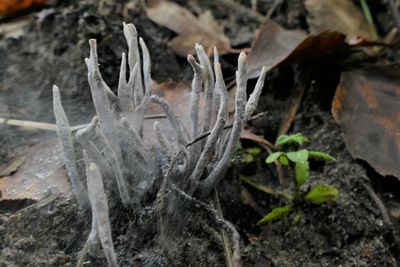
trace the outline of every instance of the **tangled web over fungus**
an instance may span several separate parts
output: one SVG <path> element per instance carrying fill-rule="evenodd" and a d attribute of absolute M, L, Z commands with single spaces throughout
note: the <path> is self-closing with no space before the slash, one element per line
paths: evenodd
<path fill-rule="evenodd" d="M 100 243 L 110 266 L 118 266 L 112 239 L 106 192 L 110 185 L 116 184 L 120 200 L 124 207 L 135 210 L 143 209 L 143 203 L 152 198 L 156 212 L 162 213 L 161 209 L 165 206 L 165 191 L 174 192 L 184 199 L 194 202 L 206 199 L 226 172 L 244 124 L 255 110 L 263 85 L 266 72 L 264 68 L 255 88 L 248 101 L 246 94 L 247 75 L 245 53 L 240 53 L 236 75 L 237 89 L 235 99 L 235 111 L 232 127 L 226 127 L 228 118 L 228 100 L 226 86 L 223 79 L 217 51 L 215 48 L 213 67 L 201 45 L 196 45 L 197 60 L 190 54 L 187 59 L 194 71 L 190 107 L 191 126 L 183 125 L 168 102 L 152 93 L 152 86 L 150 56 L 145 43 L 141 37 L 138 42 L 136 29 L 133 24 L 124 24 L 124 34 L 128 44 L 129 51 L 127 56 L 122 52 L 119 82 L 116 96 L 103 80 L 99 68 L 96 44 L 96 40 L 90 39 L 90 58 L 85 60 L 88 70 L 88 79 L 96 112 L 91 122 L 73 136 L 68 120 L 61 103 L 59 88 L 54 85 L 53 90 L 54 112 L 58 128 L 58 136 L 62 144 L 66 167 L 79 205 L 82 210 L 92 207 L 92 228 L 88 241 L 90 250 Z M 143 132 L 143 122 L 146 111 L 151 101 L 159 105 L 163 110 L 174 132 L 174 137 L 166 136 L 159 122 L 153 123 L 158 143 L 156 147 L 146 147 Z M 232 225 L 219 218 L 218 220 L 236 240 L 233 241 L 235 263 L 239 265 L 238 236 Z M 86 167 L 87 189 L 84 185 L 78 171 L 77 157 L 83 157 Z M 204 93 L 205 102 L 204 109 L 200 109 L 200 99 Z M 206 136 L 196 142 L 192 142 L 202 135 Z M 74 147 L 82 148 L 79 154 Z M 142 59 L 139 52 L 140 45 Z"/>

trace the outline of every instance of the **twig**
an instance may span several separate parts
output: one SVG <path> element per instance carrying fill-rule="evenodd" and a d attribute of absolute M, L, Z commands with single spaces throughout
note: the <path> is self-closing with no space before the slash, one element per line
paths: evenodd
<path fill-rule="evenodd" d="M 88 241 L 86 241 L 84 246 L 81 251 L 78 261 L 76 266 L 78 267 L 82 267 L 84 266 L 84 262 L 87 256 L 88 252 Z"/>
<path fill-rule="evenodd" d="M 0 124 L 2 124 L 14 126 L 23 127 L 35 129 L 40 129 L 45 130 L 56 131 L 57 129 L 57 125 L 49 123 L 36 122 L 32 121 L 18 120 L 14 119 L 0 118 Z"/>
<path fill-rule="evenodd" d="M 363 182 L 361 182 L 361 183 L 375 203 L 379 209 L 382 216 L 383 220 L 387 225 L 391 226 L 392 224 L 389 214 L 384 203 L 383 202 L 370 186 Z"/>
<path fill-rule="evenodd" d="M 57 125 L 55 124 L 41 122 L 22 120 L 4 118 L 0 118 L 0 124 L 1 124 L 20 127 L 25 128 L 37 129 L 40 130 L 57 131 Z M 147 115 L 143 118 L 149 120 L 155 119 L 166 118 L 166 114 L 155 114 L 153 115 Z M 70 128 L 72 132 L 82 129 L 88 126 L 88 124 L 80 124 L 82 125 L 71 126 Z"/>
<path fill-rule="evenodd" d="M 275 150 L 276 148 L 276 146 L 274 144 L 267 140 L 262 136 L 256 134 L 249 130 L 246 129 L 242 131 L 241 135 L 241 139 L 246 139 L 257 143 L 258 144 L 268 148 L 268 149 L 265 150 Z"/>
<path fill-rule="evenodd" d="M 164 114 L 156 114 L 152 115 L 148 115 L 144 116 L 145 121 L 147 119 L 155 119 L 166 118 L 168 117 Z"/>
<path fill-rule="evenodd" d="M 300 70 L 298 70 L 298 74 L 299 76 L 303 74 L 305 74 L 304 78 L 300 80 L 300 84 L 296 87 L 292 89 L 292 92 L 289 98 L 286 109 L 285 114 L 281 122 L 281 125 L 277 136 L 280 136 L 288 133 L 289 130 L 300 106 L 302 98 L 306 88 L 308 87 L 309 83 L 309 70 L 305 70 L 304 72 Z"/>
<path fill-rule="evenodd" d="M 211 131 L 209 131 L 195 138 L 191 141 L 186 144 L 186 147 L 188 147 L 198 142 L 207 137 L 211 134 Z M 223 127 L 224 130 L 231 129 L 233 126 L 233 124 L 229 124 Z"/>
<path fill-rule="evenodd" d="M 369 185 L 362 181 L 361 182 L 361 183 L 364 187 L 379 209 L 383 219 L 384 223 L 391 229 L 391 233 L 393 240 L 395 250 L 398 254 L 400 247 L 400 241 L 393 228 L 393 224 L 390 218 L 390 216 L 387 209 L 385 205 L 381 199 Z"/>
<path fill-rule="evenodd" d="M 309 67 L 304 69 L 299 69 L 296 73 L 299 81 L 300 81 L 298 86 L 292 89 L 287 105 L 284 117 L 283 118 L 277 135 L 278 137 L 282 135 L 287 134 L 294 120 L 301 103 L 301 101 L 305 91 L 309 85 L 310 81 L 310 71 Z M 276 163 L 276 168 L 278 175 L 281 186 L 282 185 L 286 184 L 287 180 L 283 174 L 282 166 L 278 163 Z"/>
<path fill-rule="evenodd" d="M 263 23 L 266 23 L 270 18 L 278 6 L 280 4 L 284 1 L 282 0 L 275 0 L 269 9 L 263 21 Z"/>

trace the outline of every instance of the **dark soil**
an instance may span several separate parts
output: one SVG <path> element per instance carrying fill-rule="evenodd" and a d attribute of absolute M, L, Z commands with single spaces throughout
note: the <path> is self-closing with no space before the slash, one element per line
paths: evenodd
<path fill-rule="evenodd" d="M 330 105 L 341 71 L 339 64 L 326 57 L 310 64 L 312 84 L 306 91 L 290 132 L 300 132 L 312 139 L 308 148 L 333 155 L 337 159 L 336 163 L 311 162 L 311 178 L 306 187 L 316 183 L 329 183 L 340 189 L 340 198 L 336 203 L 317 205 L 301 204 L 302 219 L 293 225 L 293 216 L 282 222 L 260 227 L 255 223 L 272 209 L 284 203 L 282 199 L 270 196 L 239 182 L 239 174 L 251 175 L 259 181 L 272 186 L 279 186 L 276 170 L 263 162 L 267 152 L 249 166 L 241 163 L 239 157 L 217 189 L 225 218 L 234 224 L 241 236 L 243 266 L 397 266 L 399 261 L 398 220 L 387 221 L 375 197 L 382 198 L 384 203 L 396 206 L 400 202 L 399 181 L 392 177 L 381 177 L 365 163 L 352 159 L 346 148 L 340 128 L 334 121 L 330 113 Z M 115 1 L 105 7 L 101 14 L 97 12 L 96 1 L 69 1 L 55 3 L 32 16 L 24 36 L 18 38 L 0 39 L 0 117 L 53 123 L 51 86 L 55 83 L 62 88 L 62 98 L 72 125 L 88 122 L 94 113 L 83 59 L 89 55 L 87 39 L 97 38 L 100 63 L 104 77 L 111 88 L 115 88 L 121 54 L 126 49 L 122 31 L 122 21 L 134 23 L 139 33 L 147 43 L 152 59 L 153 78 L 157 81 L 190 81 L 192 73 L 187 63 L 172 52 L 167 43 L 175 34 L 149 20 L 140 6 L 126 10 L 128 1 Z M 157 216 L 149 204 L 133 218 L 132 211 L 122 209 L 119 204 L 110 201 L 110 213 L 117 256 L 121 266 L 225 266 L 225 257 L 219 230 L 205 212 L 184 202 L 185 214 L 174 214 L 164 236 L 158 236 Z M 75 266 L 89 234 L 91 222 L 89 214 L 80 212 L 74 199 L 50 197 L 37 203 L 25 202 L 8 209 L 2 204 L 0 211 L 0 266 Z M 286 67 L 269 73 L 258 111 L 268 111 L 267 115 L 253 122 L 249 127 L 269 140 L 275 140 L 290 92 L 299 82 L 294 78 L 298 68 Z M 210 8 L 218 21 L 224 22 L 227 35 L 236 47 L 248 47 L 259 24 L 256 19 L 228 9 L 211 1 L 176 1 L 196 14 Z M 56 137 L 54 132 L 34 131 L 0 124 L 0 168 L 29 147 Z M 271 18 L 288 28 L 306 28 L 305 11 L 300 1 L 286 1 Z M 378 30 L 384 34 L 392 27 L 379 25 L 392 22 L 383 19 L 382 13 L 387 12 L 384 5 L 377 5 Z M 236 55 L 228 55 L 221 58 L 226 77 L 232 74 Z M 106 259 L 99 252 L 97 256 L 87 258 L 84 266 L 106 266 Z M 259 11 L 265 14 L 273 1 L 259 1 Z M 255 143 L 243 142 L 243 147 L 252 147 Z M 395 57 L 396 53 L 389 49 L 388 58 Z M 249 1 L 242 1 L 245 6 Z"/>

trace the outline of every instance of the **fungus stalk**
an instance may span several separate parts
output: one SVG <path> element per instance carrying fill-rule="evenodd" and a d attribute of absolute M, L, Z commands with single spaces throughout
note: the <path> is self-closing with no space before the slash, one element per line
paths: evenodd
<path fill-rule="evenodd" d="M 142 209 L 143 201 L 169 201 L 164 196 L 173 189 L 190 202 L 204 200 L 208 198 L 212 190 L 225 175 L 243 126 L 255 110 L 262 90 L 267 70 L 263 68 L 255 88 L 247 102 L 246 96 L 247 82 L 246 55 L 241 53 L 238 60 L 238 69 L 236 73 L 237 88 L 235 98 L 235 110 L 232 127 L 227 127 L 228 113 L 228 98 L 216 47 L 214 50 L 213 68 L 202 46 L 196 43 L 197 60 L 190 54 L 187 59 L 194 72 L 190 105 L 190 125 L 183 125 L 181 121 L 167 101 L 152 93 L 151 65 L 150 56 L 146 45 L 142 38 L 138 38 L 134 24 L 124 24 L 123 28 L 128 47 L 128 54 L 122 53 L 118 86 L 116 96 L 102 78 L 99 67 L 96 40 L 90 40 L 90 58 L 85 60 L 88 71 L 88 80 L 96 113 L 90 124 L 76 133 L 75 138 L 83 150 L 76 153 L 69 123 L 62 106 L 58 87 L 53 87 L 54 109 L 58 131 L 58 136 L 63 148 L 65 163 L 79 206 L 83 209 L 90 204 L 92 211 L 92 229 L 88 241 L 89 247 L 93 247 L 100 241 L 105 255 L 110 266 L 118 266 L 113 245 L 106 194 L 114 197 L 110 187 L 116 185 L 121 203 L 127 208 Z M 174 138 L 164 132 L 159 122 L 155 122 L 153 127 L 159 144 L 147 148 L 143 131 L 143 123 L 150 100 L 162 107 L 171 126 Z M 240 263 L 239 237 L 233 226 L 217 217 L 218 225 L 225 228 L 231 234 L 235 250 L 233 262 Z M 87 195 L 86 190 L 80 179 L 76 157 L 83 155 L 86 166 Z M 167 207 L 163 205 L 155 205 L 157 212 L 169 213 L 161 210 Z M 204 98 L 204 108 L 200 108 L 200 98 Z M 129 77 L 125 76 L 129 65 Z M 103 186 L 103 176 L 107 181 Z M 141 49 L 142 61 L 140 57 L 139 48 Z M 217 117 L 214 123 L 212 117 Z"/>
<path fill-rule="evenodd" d="M 75 155 L 75 151 L 70 127 L 69 122 L 62 105 L 60 95 L 59 89 L 55 84 L 53 87 L 53 107 L 56 120 L 58 137 L 61 143 L 64 156 L 65 165 L 76 197 L 79 205 L 81 209 L 86 209 L 89 204 L 89 200 L 85 189 L 79 177 Z"/>
<path fill-rule="evenodd" d="M 92 244 L 96 242 L 95 239 L 98 237 L 102 246 L 103 250 L 108 262 L 109 266 L 115 267 L 119 267 L 114 249 L 114 247 L 111 232 L 111 228 L 109 220 L 109 213 L 107 201 L 104 189 L 102 177 L 96 164 L 92 163 L 87 155 L 86 151 L 83 151 L 86 166 L 87 180 L 87 186 L 89 194 L 89 197 L 92 208 L 92 220 L 93 220 L 91 233 L 89 237 L 89 244 Z"/>

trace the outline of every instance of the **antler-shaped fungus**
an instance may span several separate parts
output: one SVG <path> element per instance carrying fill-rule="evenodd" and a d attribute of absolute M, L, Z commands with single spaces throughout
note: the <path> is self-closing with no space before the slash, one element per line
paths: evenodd
<path fill-rule="evenodd" d="M 62 144 L 66 166 L 80 207 L 83 208 L 90 203 L 92 208 L 92 230 L 87 243 L 93 244 L 100 240 L 110 266 L 118 266 L 112 242 L 107 203 L 102 176 L 109 181 L 115 180 L 122 203 L 126 207 L 140 203 L 146 192 L 150 192 L 156 180 L 168 170 L 169 179 L 165 180 L 172 186 L 183 190 L 192 197 L 205 198 L 209 196 L 211 191 L 224 176 L 244 125 L 256 108 L 263 87 L 266 71 L 264 67 L 254 90 L 248 101 L 246 95 L 247 77 L 245 52 L 240 54 L 236 74 L 237 88 L 235 98 L 235 111 L 232 127 L 227 127 L 228 113 L 228 102 L 227 89 L 223 78 L 217 51 L 215 48 L 213 68 L 202 46 L 196 43 L 195 48 L 199 62 L 190 54 L 187 59 L 193 69 L 194 75 L 192 85 L 190 108 L 191 124 L 187 130 L 166 100 L 152 94 L 152 86 L 150 56 L 144 41 L 139 37 L 139 42 L 142 53 L 142 62 L 139 53 L 137 32 L 133 24 L 123 23 L 124 33 L 128 46 L 128 58 L 122 53 L 118 88 L 116 96 L 102 78 L 99 67 L 96 40 L 90 39 L 90 58 L 85 60 L 88 70 L 88 79 L 96 112 L 95 116 L 87 127 L 78 131 L 75 137 L 84 150 L 83 155 L 86 166 L 88 194 L 79 178 L 73 139 L 67 118 L 61 104 L 60 95 L 58 87 L 53 87 L 54 109 L 58 130 L 58 136 Z M 167 137 L 164 133 L 159 122 L 154 122 L 154 128 L 160 147 L 153 149 L 144 146 L 143 125 L 144 115 L 151 100 L 162 107 L 175 133 L 175 139 Z M 160 163 L 154 162 L 161 157 L 150 153 L 160 153 L 162 150 L 167 158 Z M 205 102 L 204 110 L 200 110 L 200 99 L 203 90 Z M 217 111 L 216 121 L 212 125 L 212 116 Z M 182 155 L 177 164 L 174 163 L 177 155 Z M 129 78 L 125 77 L 129 63 Z"/>

